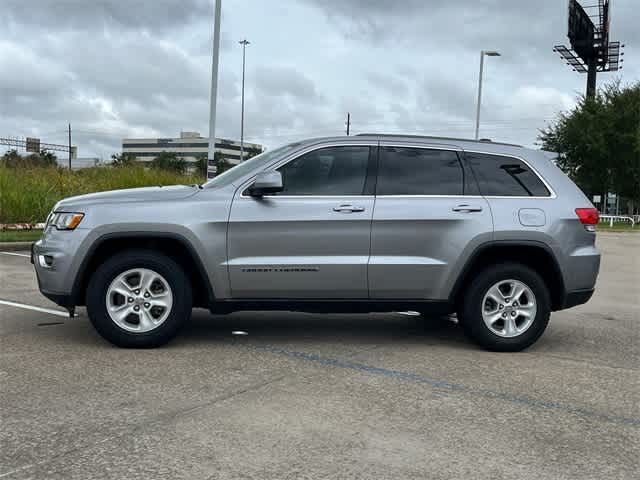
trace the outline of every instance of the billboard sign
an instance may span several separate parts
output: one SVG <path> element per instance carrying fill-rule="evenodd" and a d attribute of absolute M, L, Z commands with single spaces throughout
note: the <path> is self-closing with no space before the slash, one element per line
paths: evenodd
<path fill-rule="evenodd" d="M 39 138 L 27 137 L 26 140 L 26 150 L 27 152 L 40 153 L 40 140 Z"/>
<path fill-rule="evenodd" d="M 594 57 L 594 48 L 593 48 L 595 32 L 595 26 L 593 22 L 582 6 L 575 0 L 569 0 L 568 35 L 572 48 L 586 63 Z"/>

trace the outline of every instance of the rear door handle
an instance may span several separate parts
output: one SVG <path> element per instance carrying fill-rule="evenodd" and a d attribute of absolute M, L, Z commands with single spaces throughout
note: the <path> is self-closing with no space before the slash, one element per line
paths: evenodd
<path fill-rule="evenodd" d="M 470 205 L 465 204 L 461 205 L 458 205 L 452 208 L 452 211 L 456 212 L 467 213 L 476 212 L 480 212 L 483 210 L 481 206 L 475 205 Z"/>
<path fill-rule="evenodd" d="M 333 208 L 333 211 L 341 213 L 348 213 L 361 212 L 366 211 L 364 207 L 349 205 L 340 205 L 340 206 Z"/>

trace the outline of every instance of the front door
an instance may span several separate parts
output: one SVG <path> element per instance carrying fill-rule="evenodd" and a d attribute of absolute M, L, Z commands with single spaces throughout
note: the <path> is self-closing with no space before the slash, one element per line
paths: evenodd
<path fill-rule="evenodd" d="M 232 297 L 238 299 L 362 299 L 368 296 L 367 271 L 374 200 L 370 175 L 372 146 L 347 144 L 311 149 L 275 168 L 282 173 L 284 190 L 280 193 L 257 198 L 246 195 L 246 184 L 237 191 L 231 209 L 228 233 L 228 266 Z"/>

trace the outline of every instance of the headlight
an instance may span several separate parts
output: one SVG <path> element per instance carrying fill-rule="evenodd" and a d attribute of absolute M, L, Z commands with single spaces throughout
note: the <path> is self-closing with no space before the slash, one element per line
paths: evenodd
<path fill-rule="evenodd" d="M 58 230 L 74 230 L 80 223 L 84 216 L 85 215 L 81 213 L 59 212 L 54 212 L 47 224 L 54 226 Z"/>

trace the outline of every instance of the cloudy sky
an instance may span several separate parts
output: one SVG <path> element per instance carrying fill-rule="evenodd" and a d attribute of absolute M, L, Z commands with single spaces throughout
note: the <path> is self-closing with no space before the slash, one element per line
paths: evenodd
<path fill-rule="evenodd" d="M 272 147 L 296 138 L 343 134 L 346 113 L 351 111 L 353 132 L 398 132 L 471 137 L 473 133 L 480 49 L 497 49 L 503 56 L 486 60 L 481 136 L 533 145 L 538 129 L 554 118 L 558 111 L 569 109 L 585 87 L 586 77 L 573 72 L 552 51 L 553 44 L 566 42 L 566 0 L 223 0 L 217 136 L 237 139 L 240 131 L 241 48 L 237 41 L 248 38 L 245 129 L 246 139 Z M 122 137 L 171 137 L 186 129 L 208 134 L 213 0 L 2 0 L 0 17 L 0 136 L 40 136 L 42 141 L 66 143 L 66 123 L 71 122 L 80 156 L 107 157 L 120 149 Z M 613 0 L 612 39 L 626 43 L 625 67 L 620 73 L 599 75 L 599 84 L 618 78 L 627 83 L 640 80 L 640 15 L 636 0 Z"/>

